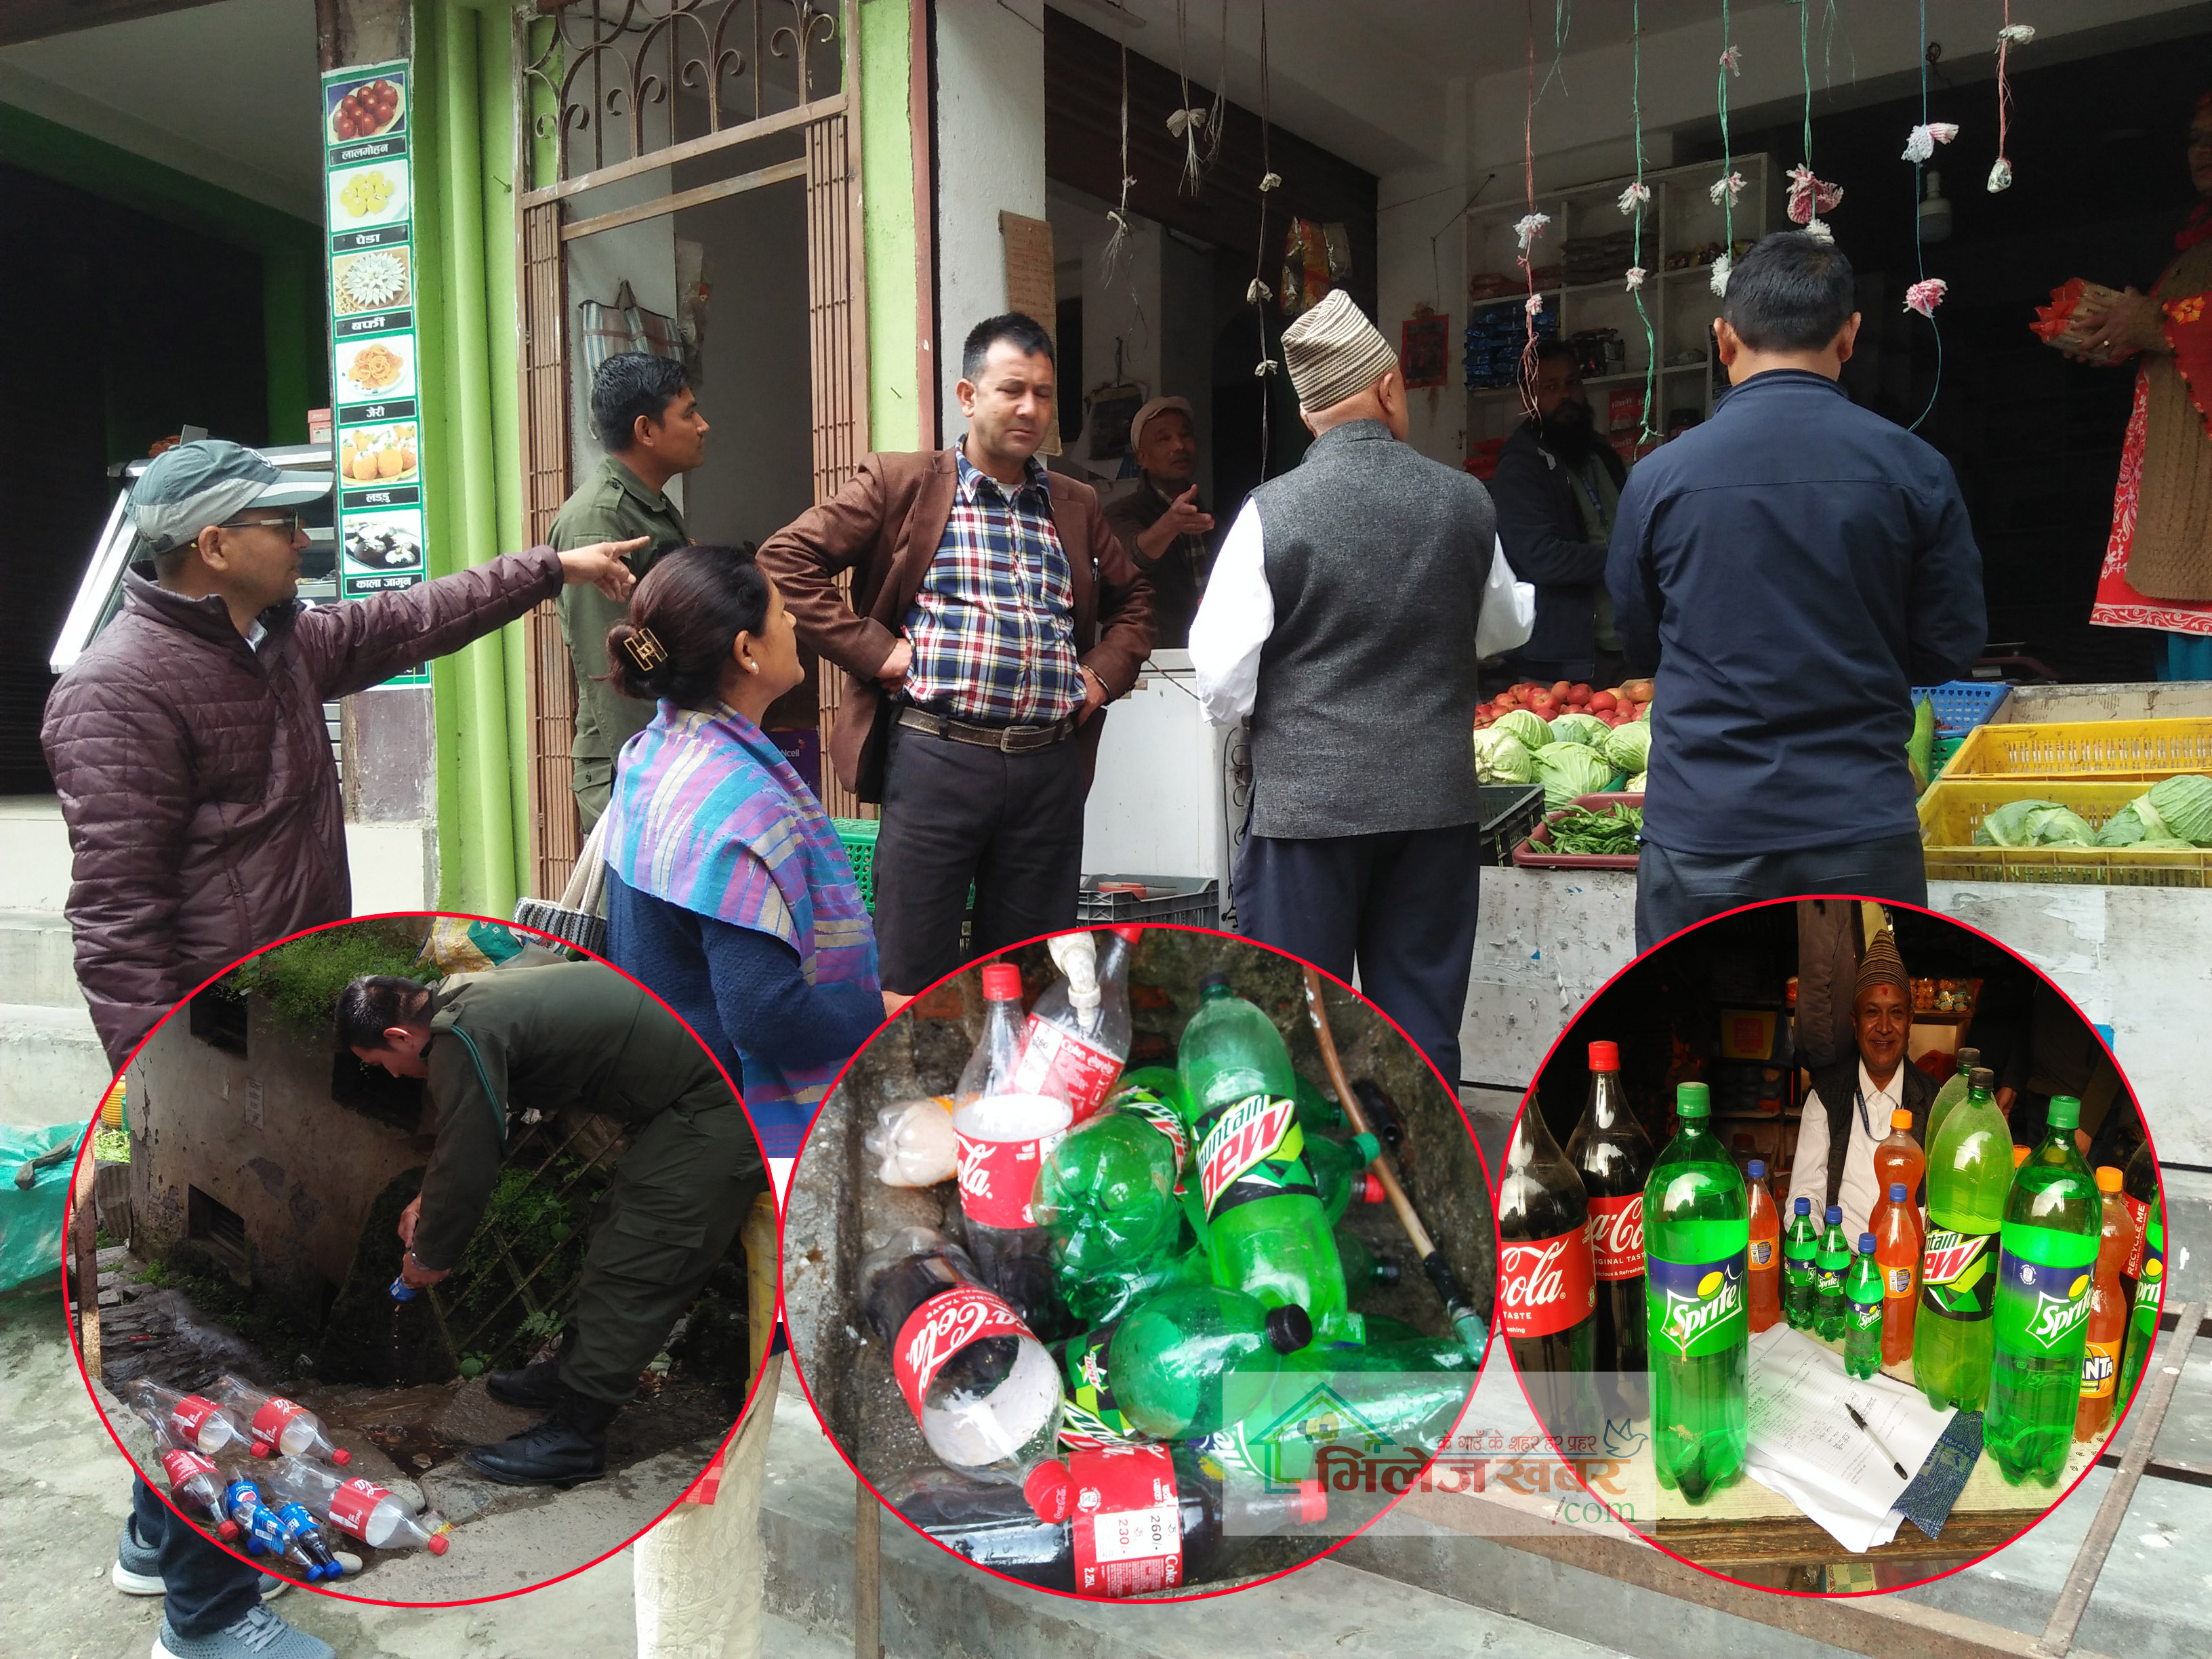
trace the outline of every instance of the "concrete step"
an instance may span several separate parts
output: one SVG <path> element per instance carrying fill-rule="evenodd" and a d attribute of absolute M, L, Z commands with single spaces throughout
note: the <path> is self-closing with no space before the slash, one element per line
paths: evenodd
<path fill-rule="evenodd" d="M 28 909 L 0 909 L 0 1004 L 82 1008 L 84 1000 L 75 977 L 73 935 L 66 918 L 58 911 Z"/>
<path fill-rule="evenodd" d="M 89 1120 L 113 1076 L 87 1009 L 81 1000 L 75 1008 L 0 1003 L 0 1122 L 13 1127 L 33 1127 Z"/>
<path fill-rule="evenodd" d="M 71 855 L 58 798 L 52 796 L 0 797 L 0 908 L 60 912 L 67 898 L 70 883 Z"/>

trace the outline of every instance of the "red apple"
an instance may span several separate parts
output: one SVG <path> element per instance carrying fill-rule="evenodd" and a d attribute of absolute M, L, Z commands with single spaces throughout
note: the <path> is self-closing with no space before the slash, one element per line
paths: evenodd
<path fill-rule="evenodd" d="M 1563 703 L 1567 702 L 1571 687 L 1571 682 L 1560 681 L 1554 684 L 1549 690 L 1554 701 Z"/>
<path fill-rule="evenodd" d="M 1595 692 L 1589 700 L 1588 708 L 1591 712 L 1602 715 L 1609 714 L 1618 707 L 1618 701 L 1613 693 L 1608 690 L 1601 690 Z"/>
<path fill-rule="evenodd" d="M 1592 700 L 1593 690 L 1588 684 L 1577 683 L 1571 686 L 1565 700 L 1571 706 L 1581 707 L 1588 704 Z"/>

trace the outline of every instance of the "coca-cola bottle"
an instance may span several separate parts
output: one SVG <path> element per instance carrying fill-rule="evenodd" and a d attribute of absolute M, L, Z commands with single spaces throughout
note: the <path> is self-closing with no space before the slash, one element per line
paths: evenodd
<path fill-rule="evenodd" d="M 1103 956 L 1093 934 L 1085 932 L 1054 936 L 1047 947 L 1064 977 L 1042 992 L 1028 1019 L 1013 1082 L 1017 1091 L 1066 1099 L 1075 1124 L 1082 1123 L 1102 1106 L 1121 1073 L 1133 1037 L 1127 987 L 1127 969 L 1142 930 L 1138 926 L 1109 928 Z"/>
<path fill-rule="evenodd" d="M 1524 1387 L 1546 1427 L 1557 1437 L 1599 1431 L 1588 1374 L 1592 1369 L 1597 1315 L 1586 1194 L 1581 1177 L 1552 1139 L 1532 1089 L 1516 1121 L 1498 1190 L 1497 1213 L 1501 1244 L 1498 1271 L 1497 1316 Z"/>
<path fill-rule="evenodd" d="M 985 1285 L 968 1255 L 939 1234 L 911 1226 L 899 1229 L 860 1262 L 857 1284 L 866 1316 L 890 1352 L 895 1376 L 929 1448 L 947 1467 L 998 1481 L 1024 1481 L 1055 1453 L 1063 1404 L 1060 1376 L 1048 1352 L 1007 1303 Z"/>
<path fill-rule="evenodd" d="M 1590 1086 L 1583 1115 L 1566 1145 L 1566 1158 L 1582 1180 L 1587 1200 L 1597 1316 L 1592 1364 L 1595 1371 L 1642 1378 L 1647 1364 L 1643 1194 L 1653 1158 L 1653 1146 L 1628 1108 L 1620 1075 L 1618 1046 L 1601 1040 L 1589 1044 Z M 1628 1403 L 1619 1385 L 1607 1384 L 1610 1404 L 1624 1407 Z"/>

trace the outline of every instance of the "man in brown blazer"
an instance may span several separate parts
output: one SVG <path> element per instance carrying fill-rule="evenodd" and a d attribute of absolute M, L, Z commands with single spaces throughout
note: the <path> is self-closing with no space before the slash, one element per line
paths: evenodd
<path fill-rule="evenodd" d="M 796 618 L 801 642 L 845 673 L 830 756 L 841 781 L 884 810 L 873 863 L 878 944 L 884 990 L 913 994 L 957 966 L 967 892 L 975 887 L 975 954 L 1075 924 L 1085 805 L 1104 703 L 1130 690 L 1152 645 L 1152 592 L 1085 484 L 1046 471 L 1035 453 L 1048 426 L 1055 386 L 1050 337 L 1035 320 L 1012 313 L 980 323 L 967 337 L 957 395 L 969 430 L 958 446 L 931 453 L 870 454 L 840 492 L 767 540 L 757 554 Z M 834 580 L 852 572 L 849 603 Z"/>

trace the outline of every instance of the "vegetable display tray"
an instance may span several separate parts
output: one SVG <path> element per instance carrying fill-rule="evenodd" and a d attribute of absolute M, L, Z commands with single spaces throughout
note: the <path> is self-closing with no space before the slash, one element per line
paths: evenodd
<path fill-rule="evenodd" d="M 1981 778 L 2071 777 L 2154 782 L 2183 773 L 2212 774 L 2212 717 L 1982 725 L 1971 732 L 1942 775 L 1947 779 Z"/>
<path fill-rule="evenodd" d="M 1972 831 L 1990 813 L 2014 799 L 2045 799 L 2066 806 L 2097 829 L 2145 790 L 2142 781 L 2033 778 L 1960 778 L 1948 775 L 1932 786 L 1918 804 L 1927 878 L 1930 880 L 2002 881 L 2059 884 L 2212 887 L 2212 849 L 2139 850 L 2129 848 L 2007 848 L 1972 845 Z"/>
<path fill-rule="evenodd" d="M 1548 848 L 1548 828 L 1566 809 L 1546 814 L 1543 820 L 1514 851 L 1513 862 L 1517 867 L 1542 869 L 1636 871 L 1638 862 L 1637 855 L 1581 855 L 1554 853 Z M 1585 793 L 1570 805 L 1597 813 L 1614 806 L 1626 805 L 1641 810 L 1644 797 L 1641 793 Z"/>
<path fill-rule="evenodd" d="M 2012 689 L 2008 684 L 1954 681 L 1932 686 L 1910 688 L 1910 699 L 1915 706 L 1923 697 L 1932 700 L 1938 733 L 1958 736 L 1989 720 Z"/>

